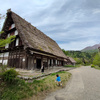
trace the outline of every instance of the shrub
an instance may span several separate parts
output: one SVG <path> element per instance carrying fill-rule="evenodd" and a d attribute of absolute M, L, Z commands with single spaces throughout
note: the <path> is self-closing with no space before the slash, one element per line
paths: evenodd
<path fill-rule="evenodd" d="M 76 64 L 83 64 L 83 62 L 81 58 L 74 58 L 74 59 L 76 62 Z"/>
<path fill-rule="evenodd" d="M 23 98 L 27 98 L 33 95 L 33 89 L 30 88 L 30 84 L 27 84 L 25 81 L 18 78 L 17 77 L 13 84 L 7 84 L 4 82 L 2 82 L 6 84 L 0 84 L 0 92 L 2 90 L 1 94 L 0 95 L 0 100 L 22 100 Z"/>
<path fill-rule="evenodd" d="M 5 81 L 9 83 L 12 83 L 15 79 L 18 74 L 19 73 L 14 70 L 14 69 L 11 69 L 7 70 L 1 74 L 1 78 Z"/>
<path fill-rule="evenodd" d="M 96 65 L 100 67 L 100 53 L 99 53 L 95 55 L 93 62 L 94 65 Z"/>
<path fill-rule="evenodd" d="M 0 67 L 0 71 L 1 73 L 6 71 L 7 69 L 7 65 L 3 65 L 1 66 Z"/>
<path fill-rule="evenodd" d="M 91 65 L 91 68 L 95 68 L 95 66 L 93 65 Z"/>

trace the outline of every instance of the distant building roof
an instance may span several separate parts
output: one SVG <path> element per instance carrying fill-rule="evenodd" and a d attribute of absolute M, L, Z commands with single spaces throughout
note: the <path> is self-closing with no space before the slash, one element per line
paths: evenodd
<path fill-rule="evenodd" d="M 72 63 L 76 63 L 76 61 L 71 57 L 67 57 Z"/>

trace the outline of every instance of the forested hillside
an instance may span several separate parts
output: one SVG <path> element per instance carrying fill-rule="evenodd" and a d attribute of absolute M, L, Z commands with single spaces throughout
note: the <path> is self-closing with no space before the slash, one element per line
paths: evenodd
<path fill-rule="evenodd" d="M 96 52 L 88 52 L 74 51 L 67 51 L 63 49 L 62 50 L 66 55 L 71 57 L 75 59 L 77 62 L 77 64 L 86 64 L 84 65 L 91 64 L 93 61 L 93 59 L 96 54 Z"/>
<path fill-rule="evenodd" d="M 93 49 L 91 50 L 81 50 L 82 52 L 93 53 L 97 53 L 98 51 L 98 49 Z"/>

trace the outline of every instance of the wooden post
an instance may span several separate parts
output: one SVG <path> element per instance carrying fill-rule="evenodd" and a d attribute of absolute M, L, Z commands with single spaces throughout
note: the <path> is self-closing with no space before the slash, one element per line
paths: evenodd
<path fill-rule="evenodd" d="M 49 67 L 49 60 L 47 56 L 47 70 Z"/>
<path fill-rule="evenodd" d="M 9 64 L 9 60 L 10 52 L 7 53 L 9 53 L 8 56 L 8 60 L 7 67 Z"/>
<path fill-rule="evenodd" d="M 16 58 L 15 58 L 17 62 L 17 50 L 16 51 Z M 16 63 L 15 67 L 17 68 L 17 63 Z"/>
<path fill-rule="evenodd" d="M 57 58 L 56 60 L 56 67 L 57 65 Z"/>
<path fill-rule="evenodd" d="M 2 64 L 3 66 L 4 58 L 4 54 L 3 52 Z"/>
<path fill-rule="evenodd" d="M 32 68 L 34 71 L 34 56 L 31 58 L 33 58 L 32 61 Z"/>
<path fill-rule="evenodd" d="M 43 65 L 43 56 L 41 56 L 41 68 Z"/>
<path fill-rule="evenodd" d="M 9 66 L 11 66 L 11 52 L 8 53 L 10 53 L 9 56 Z"/>
<path fill-rule="evenodd" d="M 18 56 L 19 61 L 18 68 L 20 68 L 20 51 L 19 49 Z"/>
<path fill-rule="evenodd" d="M 12 53 L 12 61 L 11 65 L 13 68 L 13 50 Z"/>
<path fill-rule="evenodd" d="M 36 62 L 36 57 L 34 53 L 33 61 L 34 69 L 36 69 L 36 63 L 35 60 Z"/>
<path fill-rule="evenodd" d="M 25 69 L 28 69 L 28 58 L 26 50 L 25 53 Z"/>
<path fill-rule="evenodd" d="M 57 61 L 57 67 L 58 65 L 58 59 Z"/>
<path fill-rule="evenodd" d="M 53 66 L 53 58 L 51 62 L 52 62 L 52 68 Z"/>
<path fill-rule="evenodd" d="M 21 59 L 20 60 L 22 70 L 23 68 L 23 57 L 21 52 Z"/>
<path fill-rule="evenodd" d="M 12 57 L 13 57 L 12 60 L 12 67 L 14 67 L 14 51 Z"/>
<path fill-rule="evenodd" d="M 10 67 L 12 67 L 12 50 L 11 53 L 11 63 Z"/>

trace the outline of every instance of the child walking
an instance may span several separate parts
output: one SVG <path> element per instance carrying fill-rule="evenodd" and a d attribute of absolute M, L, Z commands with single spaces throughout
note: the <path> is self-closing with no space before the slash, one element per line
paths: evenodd
<path fill-rule="evenodd" d="M 62 86 L 61 80 L 59 75 L 58 74 L 56 75 L 57 79 L 56 80 L 58 85 L 61 86 Z"/>

